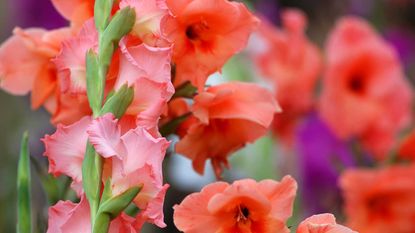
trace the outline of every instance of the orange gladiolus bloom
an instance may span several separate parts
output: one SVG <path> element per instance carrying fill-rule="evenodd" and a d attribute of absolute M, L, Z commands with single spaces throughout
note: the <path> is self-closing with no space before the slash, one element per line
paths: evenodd
<path fill-rule="evenodd" d="M 176 149 L 177 153 L 182 154 L 193 160 L 193 167 L 198 173 L 203 174 L 206 160 L 211 159 L 216 175 L 219 177 L 222 171 L 222 164 L 228 167 L 227 156 L 241 148 L 246 144 L 254 141 L 265 134 L 273 119 L 274 114 L 280 109 L 271 92 L 254 84 L 236 82 L 232 82 L 209 88 L 195 97 L 192 109 L 193 116 L 184 123 L 180 132 L 185 132 L 185 135 L 179 135 L 183 138 L 176 145 Z"/>
<path fill-rule="evenodd" d="M 285 222 L 292 214 L 292 209 L 297 187 L 295 180 L 289 176 L 285 176 L 281 182 L 271 180 L 264 180 L 259 182 L 249 179 L 240 180 L 230 184 L 223 182 L 218 182 L 205 186 L 200 193 L 194 193 L 185 198 L 180 205 L 174 206 L 174 221 L 177 228 L 185 233 L 288 233 L 289 229 L 286 226 Z"/>
<path fill-rule="evenodd" d="M 410 233 L 415 232 L 415 166 L 392 166 L 392 167 L 376 170 L 363 169 L 346 171 L 340 179 L 340 183 L 345 200 L 345 211 L 347 218 L 347 225 L 361 233 L 384 233 L 388 232 L 399 233 Z"/>
<path fill-rule="evenodd" d="M 405 79 L 404 74 L 396 53 L 390 45 L 386 44 L 366 21 L 353 17 L 347 17 L 339 21 L 329 38 L 327 46 L 327 68 L 324 79 L 321 100 L 321 116 L 335 133 L 340 137 L 344 139 L 353 137 L 361 140 L 366 148 L 379 159 L 383 159 L 393 145 L 396 133 L 410 121 L 412 91 L 409 84 Z"/>
<path fill-rule="evenodd" d="M 259 34 L 259 38 L 264 41 L 265 49 L 254 56 L 255 61 L 262 75 L 272 81 L 275 85 L 276 97 L 280 104 L 284 112 L 275 116 L 273 128 L 279 136 L 289 141 L 293 135 L 294 128 L 299 118 L 308 112 L 313 106 L 314 101 L 313 98 L 315 85 L 322 69 L 323 64 L 322 57 L 318 48 L 312 43 L 308 39 L 305 34 L 305 30 L 307 25 L 307 19 L 303 12 L 296 10 L 285 10 L 281 15 L 283 28 L 275 30 L 274 26 L 263 20 L 260 27 Z"/>
<path fill-rule="evenodd" d="M 172 15 L 166 19 L 163 29 L 168 38 L 174 43 L 173 59 L 176 66 L 175 84 L 179 85 L 185 81 L 189 81 L 201 91 L 209 75 L 219 70 L 231 56 L 240 51 L 245 47 L 249 36 L 256 26 L 259 21 L 248 10 L 243 4 L 225 0 L 166 0 L 166 3 Z"/>
<path fill-rule="evenodd" d="M 409 159 L 413 161 L 415 161 L 415 131 L 412 131 L 411 134 L 406 137 L 402 143 L 399 149 L 399 151 L 398 153 L 401 158 L 405 159 Z"/>

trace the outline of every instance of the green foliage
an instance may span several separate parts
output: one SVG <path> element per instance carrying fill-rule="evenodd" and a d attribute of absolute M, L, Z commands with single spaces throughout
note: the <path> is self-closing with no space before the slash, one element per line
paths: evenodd
<path fill-rule="evenodd" d="M 28 146 L 28 134 L 29 133 L 25 132 L 22 139 L 21 146 L 20 156 L 18 164 L 17 184 L 18 196 L 18 210 L 17 229 L 17 233 L 31 233 L 32 224 L 31 215 L 31 183 L 30 162 L 30 158 Z"/>

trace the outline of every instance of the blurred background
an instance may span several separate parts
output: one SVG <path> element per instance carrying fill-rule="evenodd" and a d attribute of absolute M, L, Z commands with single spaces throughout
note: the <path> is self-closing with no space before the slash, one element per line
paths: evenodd
<path fill-rule="evenodd" d="M 413 0 L 283 0 L 245 1 L 254 11 L 266 17 L 276 25 L 280 24 L 280 11 L 287 7 L 295 7 L 303 10 L 309 18 L 308 35 L 311 41 L 322 47 L 329 31 L 338 17 L 350 14 L 359 15 L 369 20 L 376 28 L 398 51 L 407 75 L 412 82 L 415 72 L 413 64 L 415 59 L 415 4 Z M 46 134 L 53 133 L 54 129 L 49 122 L 49 115 L 43 110 L 31 111 L 29 97 L 15 97 L 0 90 L 0 232 L 15 232 L 16 206 L 16 172 L 20 138 L 24 131 L 28 130 L 30 134 L 30 152 L 44 166 L 46 162 L 42 156 L 44 149 L 40 139 Z M 229 181 L 244 177 L 259 179 L 269 178 L 278 179 L 289 173 L 305 184 L 304 173 L 308 177 L 327 175 L 321 168 L 315 169 L 321 173 L 311 171 L 301 172 L 302 167 L 295 162 L 289 154 L 292 153 L 275 143 L 275 139 L 270 136 L 261 139 L 239 152 L 231 160 L 233 170 L 225 175 L 225 179 Z M 0 42 L 6 40 L 11 34 L 14 27 L 41 27 L 50 29 L 65 26 L 66 22 L 57 14 L 49 0 L 0 0 Z M 180 202 L 188 193 L 198 191 L 202 186 L 215 180 L 213 174 L 208 172 L 205 176 L 201 177 L 194 173 L 188 160 L 178 155 L 170 155 L 165 162 L 165 174 L 171 186 L 166 198 L 165 209 L 167 228 L 159 230 L 148 226 L 144 232 L 178 232 L 174 227 L 171 217 L 173 204 Z M 298 150 L 305 161 L 312 161 L 325 154 L 335 153 L 332 150 L 341 151 L 336 153 L 347 157 L 347 149 L 343 149 L 341 143 L 331 138 L 331 134 L 317 118 L 311 116 L 304 123 L 299 138 L 308 144 L 302 145 L 311 149 L 304 151 Z M 300 187 L 300 192 L 308 192 L 306 203 L 316 203 L 316 206 L 304 205 L 300 194 L 296 208 L 304 207 L 302 213 L 296 212 L 291 222 L 299 222 L 295 219 L 308 215 L 326 210 L 340 214 L 341 201 L 333 190 L 319 190 L 320 193 L 315 193 L 310 186 L 305 185 Z M 39 232 L 44 232 L 47 215 L 46 198 L 33 169 L 33 189 L 34 219 Z M 225 79 L 235 79 L 254 80 L 255 72 L 249 70 L 249 59 L 242 54 L 232 59 L 224 68 Z M 334 174 L 334 181 L 330 178 L 319 180 L 318 182 L 336 183 L 336 175 Z M 345 162 L 345 164 L 352 166 L 353 162 Z M 322 184 L 311 184 L 311 186 L 317 186 Z M 326 192 L 325 196 L 319 195 Z"/>

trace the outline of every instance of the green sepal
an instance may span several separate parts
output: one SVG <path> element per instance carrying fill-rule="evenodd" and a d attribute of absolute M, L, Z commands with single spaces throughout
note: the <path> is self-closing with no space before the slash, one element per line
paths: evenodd
<path fill-rule="evenodd" d="M 93 50 L 89 50 L 86 55 L 86 72 L 87 94 L 90 106 L 94 114 L 94 115 L 98 114 L 101 108 L 104 94 L 105 82 L 106 75 L 100 75 L 99 61 L 97 55 Z"/>
<path fill-rule="evenodd" d="M 28 134 L 26 131 L 23 135 L 21 143 L 20 157 L 18 163 L 17 185 L 18 197 L 18 210 L 17 229 L 17 233 L 31 233 L 32 224 L 31 213 L 31 181 L 30 158 L 28 144 Z"/>
<path fill-rule="evenodd" d="M 100 112 L 100 115 L 103 115 L 107 113 L 113 113 L 116 118 L 121 118 L 124 114 L 128 107 L 132 102 L 134 97 L 134 89 L 131 87 L 129 87 L 125 84 L 108 99 L 104 105 Z"/>
<path fill-rule="evenodd" d="M 94 10 L 94 17 L 96 28 L 97 28 L 99 32 L 103 32 L 108 25 L 110 18 L 113 5 L 113 0 L 97 0 L 95 1 Z"/>
<path fill-rule="evenodd" d="M 118 196 L 112 197 L 105 201 L 101 203 L 95 221 L 94 220 L 93 233 L 108 232 L 110 221 L 116 218 L 123 210 L 127 208 L 130 203 L 131 203 L 141 190 L 142 186 L 133 187 L 124 192 Z"/>
<path fill-rule="evenodd" d="M 101 156 L 97 153 L 92 145 L 88 141 L 83 163 L 82 164 L 82 170 L 83 186 L 85 193 L 90 205 L 91 211 L 91 219 L 94 219 L 98 210 L 100 200 L 101 182 L 102 173 L 101 173 L 103 166 L 103 160 Z"/>
<path fill-rule="evenodd" d="M 180 125 L 182 123 L 192 114 L 190 113 L 186 113 L 168 122 L 161 126 L 159 131 L 163 137 L 167 137 L 168 136 L 175 133 L 177 129 Z"/>
<path fill-rule="evenodd" d="M 194 86 L 188 81 L 187 81 L 176 88 L 174 95 L 173 94 L 172 99 L 181 97 L 188 98 L 193 98 L 197 93 L 197 88 Z"/>
<path fill-rule="evenodd" d="M 130 7 L 126 7 L 118 11 L 114 16 L 102 34 L 99 48 L 100 60 L 100 64 L 107 70 L 111 62 L 113 54 L 118 45 L 121 38 L 128 34 L 132 29 L 135 23 L 135 17 L 136 17 L 134 9 Z"/>
<path fill-rule="evenodd" d="M 112 179 L 108 178 L 105 183 L 104 189 L 101 197 L 101 203 L 105 202 L 112 197 L 112 195 L 111 180 Z"/>

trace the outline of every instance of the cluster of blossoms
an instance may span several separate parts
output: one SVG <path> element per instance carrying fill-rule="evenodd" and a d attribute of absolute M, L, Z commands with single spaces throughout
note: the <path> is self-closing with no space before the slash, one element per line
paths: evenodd
<path fill-rule="evenodd" d="M 43 107 L 51 114 L 51 122 L 57 128 L 54 134 L 43 137 L 50 173 L 56 176 L 64 175 L 71 178 L 71 186 L 80 202 L 60 201 L 49 208 L 48 233 L 91 232 L 139 232 L 146 222 L 165 228 L 163 209 L 164 199 L 170 185 L 163 182 L 162 166 L 168 147 L 191 160 L 195 171 L 202 175 L 209 159 L 219 180 L 225 167 L 229 168 L 228 157 L 234 152 L 264 136 L 269 128 L 290 147 L 293 143 L 296 129 L 308 113 L 316 112 L 339 140 L 357 140 L 375 162 L 384 163 L 396 145 L 398 133 L 410 124 L 413 92 L 406 80 L 397 56 L 392 48 L 363 19 L 347 16 L 338 22 L 328 39 L 324 55 L 305 35 L 307 20 L 304 14 L 296 9 L 282 12 L 282 28 L 277 28 L 253 15 L 244 4 L 226 0 L 51 0 L 58 12 L 70 22 L 70 26 L 49 31 L 37 28 L 24 29 L 16 28 L 13 36 L 0 46 L 0 88 L 14 95 L 31 95 L 32 109 Z M 219 181 L 208 185 L 199 192 L 187 196 L 182 203 L 174 207 L 174 221 L 177 228 L 186 233 L 236 232 L 281 233 L 290 232 L 287 221 L 292 215 L 298 183 L 288 175 L 280 181 L 264 180 L 259 182 L 249 179 L 238 180 L 231 184 Z M 355 229 L 362 233 L 415 232 L 415 196 L 411 195 L 415 186 L 415 170 L 413 165 L 394 164 L 377 170 L 361 169 L 348 170 L 342 174 L 339 184 L 344 194 L 347 227 L 337 224 L 333 214 L 313 215 L 298 224 L 297 233 L 353 233 Z M 273 92 L 254 83 L 230 82 L 212 86 L 205 85 L 209 76 L 220 71 L 226 62 L 245 47 L 251 34 L 257 30 L 256 35 L 266 49 L 252 51 L 252 56 L 259 71 L 275 87 Z M 414 132 L 400 147 L 398 160 L 415 159 Z M 180 138 L 173 146 L 166 138 L 174 134 Z M 316 98 L 315 91 L 321 74 L 321 94 Z M 127 213 L 126 207 L 138 208 L 138 214 Z"/>
<path fill-rule="evenodd" d="M 413 89 L 407 80 L 397 54 L 392 46 L 385 41 L 364 19 L 350 15 L 339 19 L 329 35 L 323 52 L 308 40 L 304 32 L 307 25 L 306 16 L 299 10 L 290 9 L 282 12 L 282 27 L 276 29 L 268 23 L 263 23 L 256 38 L 265 45 L 265 49 L 253 49 L 252 54 L 257 68 L 261 74 L 274 85 L 275 94 L 284 112 L 275 116 L 273 124 L 274 133 L 290 151 L 298 143 L 297 130 L 303 131 L 300 135 L 300 149 L 304 155 L 298 159 L 306 160 L 303 189 L 318 192 L 323 196 L 340 201 L 334 197 L 337 176 L 330 182 L 331 177 L 322 178 L 323 175 L 338 176 L 339 171 L 351 166 L 362 165 L 379 166 L 375 168 L 352 168 L 342 172 L 337 182 L 342 193 L 346 218 L 346 225 L 362 233 L 415 232 L 415 196 L 413 192 L 415 173 L 413 161 L 415 157 L 415 134 L 411 133 L 402 142 L 399 135 L 411 126 L 412 120 Z M 308 192 L 305 201 L 313 201 L 328 202 L 323 198 Z M 332 142 L 324 144 L 316 137 L 328 137 Z M 345 141 L 358 150 L 344 149 Z M 319 209 L 328 209 L 317 204 L 304 203 Z M 318 131 L 311 135 L 305 134 L 313 130 Z M 353 161 L 353 153 L 358 157 Z M 313 182 L 312 179 L 322 179 Z"/>

